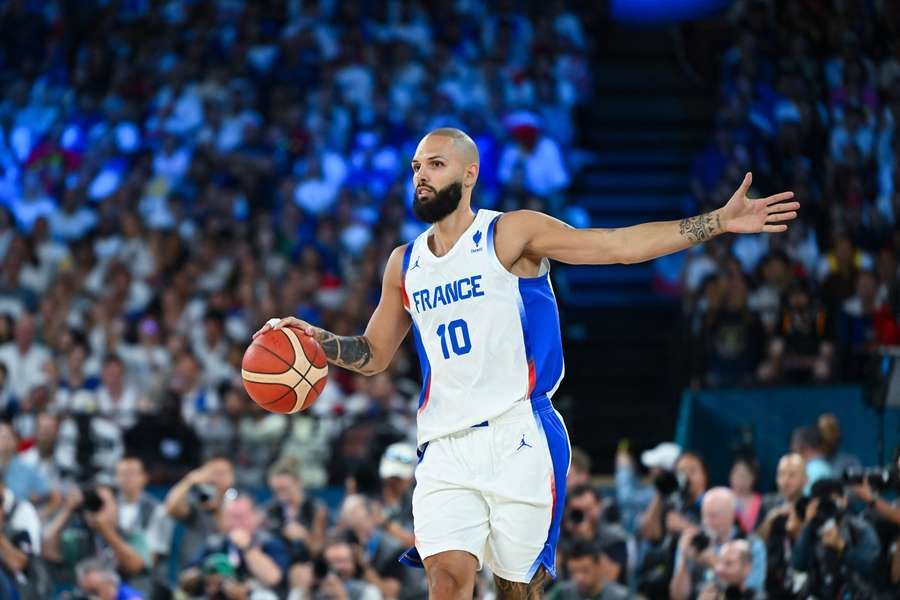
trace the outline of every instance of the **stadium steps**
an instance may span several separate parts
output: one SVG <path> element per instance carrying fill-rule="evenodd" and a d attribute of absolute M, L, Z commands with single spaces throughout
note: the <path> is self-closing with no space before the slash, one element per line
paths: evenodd
<path fill-rule="evenodd" d="M 597 36 L 594 100 L 579 120 L 581 146 L 592 154 L 573 183 L 568 199 L 587 213 L 593 227 L 622 227 L 644 222 L 682 218 L 690 209 L 689 166 L 709 135 L 716 94 L 693 85 L 677 63 L 671 38 L 666 30 L 629 29 L 622 25 L 607 25 Z M 560 266 L 554 270 L 564 296 L 564 325 L 569 331 L 566 351 L 567 381 L 556 398 L 565 411 L 573 440 L 591 452 L 598 472 L 611 472 L 617 442 L 627 437 L 635 449 L 645 448 L 673 435 L 681 374 L 674 372 L 672 357 L 685 350 L 678 346 L 676 334 L 680 309 L 676 299 L 655 293 L 655 263 L 585 267 Z M 579 390 L 579 395 L 565 399 L 567 389 Z"/>

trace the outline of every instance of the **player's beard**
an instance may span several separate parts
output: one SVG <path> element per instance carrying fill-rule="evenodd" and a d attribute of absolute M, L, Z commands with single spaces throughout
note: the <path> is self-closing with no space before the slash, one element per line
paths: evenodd
<path fill-rule="evenodd" d="M 454 211 L 460 203 L 462 196 L 462 181 L 460 180 L 446 186 L 440 190 L 436 190 L 430 186 L 426 187 L 432 191 L 432 197 L 423 199 L 419 196 L 418 189 L 414 192 L 413 209 L 414 215 L 422 221 L 429 223 L 438 222 Z"/>

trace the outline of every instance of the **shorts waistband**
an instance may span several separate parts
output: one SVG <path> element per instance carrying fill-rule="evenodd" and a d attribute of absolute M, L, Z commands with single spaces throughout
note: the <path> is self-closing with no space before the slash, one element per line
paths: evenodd
<path fill-rule="evenodd" d="M 536 412 L 540 413 L 553 410 L 553 406 L 550 398 L 546 395 L 541 395 L 527 400 L 523 400 L 514 404 L 510 409 L 496 417 L 471 426 L 472 428 L 487 427 L 513 421 Z"/>

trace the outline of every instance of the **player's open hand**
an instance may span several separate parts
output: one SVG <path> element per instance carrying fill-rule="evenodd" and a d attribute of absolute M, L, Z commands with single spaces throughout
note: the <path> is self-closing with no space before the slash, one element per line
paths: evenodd
<path fill-rule="evenodd" d="M 757 233 L 762 232 L 773 233 L 784 232 L 788 228 L 785 222 L 795 219 L 800 206 L 799 202 L 787 202 L 795 197 L 792 191 L 786 191 L 766 198 L 752 199 L 747 196 L 752 180 L 752 174 L 748 172 L 739 188 L 732 196 L 724 207 L 718 211 L 721 218 L 721 226 L 725 231 L 735 233 Z"/>
<path fill-rule="evenodd" d="M 285 317 L 283 318 L 274 318 L 270 319 L 257 331 L 252 335 L 253 339 L 272 329 L 278 329 L 286 327 L 292 327 L 300 329 L 304 331 L 310 336 L 314 336 L 314 328 L 308 323 L 295 317 Z"/>

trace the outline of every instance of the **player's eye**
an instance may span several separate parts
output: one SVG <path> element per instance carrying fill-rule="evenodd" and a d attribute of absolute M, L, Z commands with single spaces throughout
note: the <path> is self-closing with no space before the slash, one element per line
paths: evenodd
<path fill-rule="evenodd" d="M 443 164 L 439 161 L 432 161 L 432 166 L 437 167 L 443 166 L 441 165 Z"/>

